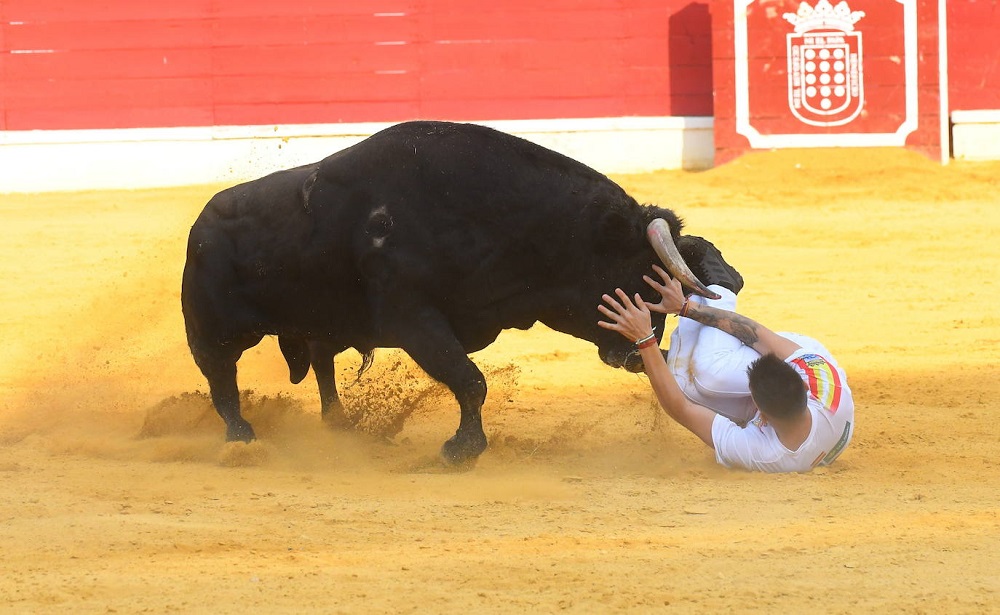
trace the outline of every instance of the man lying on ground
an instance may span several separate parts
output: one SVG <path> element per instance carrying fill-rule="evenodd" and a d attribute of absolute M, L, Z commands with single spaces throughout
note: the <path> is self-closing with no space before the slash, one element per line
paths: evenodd
<path fill-rule="evenodd" d="M 646 276 L 644 280 L 660 293 L 660 303 L 644 303 L 637 293 L 633 301 L 619 288 L 614 297 L 605 294 L 598 310 L 609 319 L 598 324 L 635 341 L 652 387 L 662 407 L 675 420 L 715 450 L 716 461 L 727 467 L 769 472 L 804 472 L 834 462 L 853 436 L 854 402 L 844 373 L 824 346 L 809 337 L 788 333 L 779 334 L 735 312 L 736 296 L 744 282 L 711 243 L 699 238 L 700 263 L 691 268 L 721 298 L 713 300 L 697 296 L 684 297 L 681 284 L 656 265 L 652 266 L 660 280 Z M 665 360 L 650 324 L 650 310 L 680 316 Z"/>

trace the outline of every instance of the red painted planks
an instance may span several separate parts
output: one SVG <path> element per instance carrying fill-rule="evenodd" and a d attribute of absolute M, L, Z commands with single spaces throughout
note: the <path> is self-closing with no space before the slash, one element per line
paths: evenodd
<path fill-rule="evenodd" d="M 0 40 L 19 53 L 4 54 L 0 118 L 19 129 L 293 122 L 382 121 L 412 117 L 414 113 L 459 113 L 463 117 L 567 117 L 665 114 L 677 109 L 702 115 L 711 113 L 711 68 L 706 52 L 707 24 L 695 3 L 678 0 L 555 0 L 542 5 L 526 0 L 512 0 L 501 5 L 452 0 L 375 0 L 362 3 L 332 0 L 277 3 L 270 0 L 182 0 L 162 6 L 123 0 L 82 3 L 65 0 L 4 0 Z M 678 20 L 676 15 L 694 12 L 701 17 Z"/>
<path fill-rule="evenodd" d="M 16 91 L 34 88 L 38 82 L 57 83 L 96 79 L 168 80 L 180 77 L 209 77 L 213 73 L 212 58 L 204 49 L 143 49 L 139 50 L 95 50 L 18 53 L 10 55 L 6 75 L 9 90 Z"/>
<path fill-rule="evenodd" d="M 265 16 L 279 18 L 293 14 L 315 17 L 330 15 L 376 15 L 411 14 L 419 10 L 425 0 L 298 0 L 292 3 L 269 0 L 246 0 L 239 2 L 228 0 L 214 0 L 212 4 L 212 17 L 227 20 L 232 18 Z"/>
<path fill-rule="evenodd" d="M 219 105 L 215 107 L 213 117 L 216 124 L 223 125 L 294 124 L 312 124 L 358 122 L 389 122 L 426 117 L 421 113 L 420 103 L 415 100 L 403 101 L 332 101 L 317 103 L 292 103 L 286 102 L 275 104 L 264 103 Z M 260 121 L 263 116 L 268 121 Z"/>
<path fill-rule="evenodd" d="M 416 72 L 421 68 L 419 52 L 407 45 L 384 45 L 369 43 L 365 44 L 328 44 L 304 46 L 264 47 L 255 46 L 218 48 L 209 51 L 214 75 L 221 77 L 245 75 L 268 76 L 311 76 L 319 78 L 336 73 L 391 73 L 403 71 Z"/>
<path fill-rule="evenodd" d="M 965 110 L 1000 109 L 1000 28 L 1000 8 L 994 0 L 966 0 L 961 2 L 949 2 L 947 12 L 949 36 L 948 40 L 949 106 L 953 109 Z"/>
<path fill-rule="evenodd" d="M 169 2 L 144 2 L 132 0 L 104 0 L 100 2 L 65 0 L 4 0 L 3 7 L 4 18 L 11 22 L 62 22 L 139 20 L 178 19 L 200 19 L 209 13 L 214 0 L 173 0 Z"/>
<path fill-rule="evenodd" d="M 365 45 L 375 42 L 390 41 L 416 41 L 419 37 L 416 21 L 403 17 L 365 15 L 305 15 L 299 14 L 276 17 L 260 16 L 245 16 L 229 18 L 213 18 L 211 22 L 213 31 L 212 43 L 216 46 L 276 45 L 303 45 L 336 43 L 343 44 L 351 43 Z"/>
<path fill-rule="evenodd" d="M 148 107 L 133 106 L 123 107 L 109 106 L 98 101 L 93 105 L 77 104 L 71 111 L 55 107 L 39 108 L 35 107 L 11 109 L 6 112 L 6 130 L 35 130 L 41 125 L 51 130 L 66 129 L 82 130 L 89 129 L 152 127 L 208 126 L 214 123 L 213 111 L 204 105 L 188 106 L 168 106 L 158 102 Z"/>
<path fill-rule="evenodd" d="M 0 131 L 8 130 L 6 117 L 7 113 L 6 91 L 11 79 L 7 77 L 7 66 L 10 55 L 7 53 L 7 49 L 5 38 L 5 29 L 3 26 L 3 9 L 0 5 Z"/>
<path fill-rule="evenodd" d="M 207 76 L 200 77 L 167 79 L 118 79 L 40 80 L 28 83 L 26 87 L 13 88 L 7 91 L 6 99 L 8 110 L 41 109 L 61 109 L 69 112 L 77 108 L 91 108 L 99 106 L 118 109 L 126 109 L 134 106 L 151 108 L 160 105 L 164 107 L 204 105 L 210 98 L 212 79 Z"/>
<path fill-rule="evenodd" d="M 421 52 L 428 70 L 443 68 L 463 68 L 473 71 L 489 73 L 522 70 L 526 71 L 543 69 L 566 70 L 586 69 L 594 72 L 613 71 L 632 66 L 663 67 L 666 63 L 668 51 L 665 43 L 652 39 L 635 39 L 611 43 L 604 41 L 471 41 L 429 42 L 423 45 Z"/>
<path fill-rule="evenodd" d="M 311 76 L 305 77 L 256 76 L 236 77 L 216 77 L 213 81 L 215 94 L 213 100 L 215 105 L 269 103 L 267 104 L 300 103 L 347 102 L 364 103 L 381 101 L 394 102 L 413 100 L 418 95 L 419 79 L 414 73 L 388 74 L 362 73 L 339 73 L 319 78 Z"/>
<path fill-rule="evenodd" d="M 4 28 L 9 49 L 105 50 L 126 49 L 169 49 L 204 46 L 211 38 L 211 23 L 206 20 L 171 19 L 144 21 L 79 21 L 14 23 Z"/>

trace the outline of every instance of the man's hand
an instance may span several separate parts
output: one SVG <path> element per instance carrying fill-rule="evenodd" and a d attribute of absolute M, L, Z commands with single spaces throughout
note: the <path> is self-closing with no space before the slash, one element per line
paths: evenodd
<path fill-rule="evenodd" d="M 712 426 L 717 414 L 708 408 L 691 402 L 684 395 L 670 370 L 658 345 L 649 345 L 639 349 L 645 372 L 660 404 L 673 419 L 697 436 L 710 447 L 714 447 L 712 436 Z M 618 332 L 629 340 L 635 341 L 646 338 L 651 332 L 649 308 L 638 293 L 631 300 L 621 288 L 615 290 L 616 298 L 606 294 L 602 297 L 608 307 L 599 304 L 598 309 L 611 322 L 599 321 L 598 326 Z M 684 302 L 679 283 L 673 280 L 661 269 L 657 268 L 657 272 L 665 283 L 661 285 L 653 283 L 651 278 L 646 280 L 655 288 L 663 287 L 662 299 L 659 305 L 665 304 L 669 308 L 676 304 L 676 310 Z"/>
<path fill-rule="evenodd" d="M 652 332 L 650 310 L 637 292 L 634 303 L 621 288 L 617 288 L 614 293 L 618 296 L 617 300 L 606 293 L 601 297 L 611 309 L 603 305 L 598 305 L 598 309 L 610 322 L 598 321 L 598 325 L 606 329 L 616 331 L 628 339 L 634 342 L 648 337 Z"/>
<path fill-rule="evenodd" d="M 666 314 L 678 314 L 685 300 L 681 283 L 677 280 L 669 276 L 667 272 L 655 264 L 651 267 L 659 277 L 659 282 L 647 275 L 642 276 L 647 284 L 657 291 L 661 298 L 659 302 L 654 304 L 646 302 L 645 306 L 650 310 Z"/>

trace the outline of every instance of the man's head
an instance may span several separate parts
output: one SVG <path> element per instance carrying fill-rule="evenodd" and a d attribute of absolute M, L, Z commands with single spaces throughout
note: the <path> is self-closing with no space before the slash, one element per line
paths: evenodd
<path fill-rule="evenodd" d="M 805 411 L 807 400 L 806 388 L 801 377 L 793 367 L 773 353 L 767 353 L 751 363 L 747 370 L 751 395 L 759 410 L 770 418 L 779 421 L 785 421 L 793 419 Z"/>

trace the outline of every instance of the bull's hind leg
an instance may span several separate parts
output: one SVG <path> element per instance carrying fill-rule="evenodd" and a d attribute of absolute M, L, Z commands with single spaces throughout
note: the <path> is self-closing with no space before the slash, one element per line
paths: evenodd
<path fill-rule="evenodd" d="M 461 414 L 460 424 L 454 436 L 444 443 L 441 453 L 445 461 L 454 465 L 471 465 L 487 447 L 487 440 L 483 430 L 481 411 L 487 392 L 485 378 L 479 369 L 468 357 L 447 320 L 437 310 L 425 309 L 419 314 L 412 314 L 407 318 L 394 321 L 408 323 L 408 327 L 394 332 L 401 341 L 400 345 L 428 375 L 448 386 L 455 396 L 460 406 Z"/>
<path fill-rule="evenodd" d="M 321 402 L 321 415 L 324 422 L 332 427 L 345 428 L 350 426 L 350 422 L 347 417 L 336 387 L 335 372 L 335 356 L 339 351 L 334 347 L 326 343 L 313 341 L 309 343 L 310 362 L 314 372 L 319 390 Z"/>
<path fill-rule="evenodd" d="M 250 424 L 241 416 L 236 364 L 243 351 L 221 350 L 214 352 L 193 352 L 195 361 L 208 382 L 214 407 L 225 423 L 227 431 L 226 436 L 227 441 L 238 441 L 249 442 L 255 439 L 255 433 Z"/>
<path fill-rule="evenodd" d="M 314 372 L 319 391 L 321 404 L 321 416 L 326 423 L 337 428 L 349 427 L 349 423 L 340 400 L 335 381 L 334 357 L 344 348 L 337 348 L 325 342 L 317 341 L 308 341 L 301 337 L 281 335 L 278 338 L 281 351 L 289 366 L 291 383 L 298 384 L 304 378 L 311 366 Z"/>

